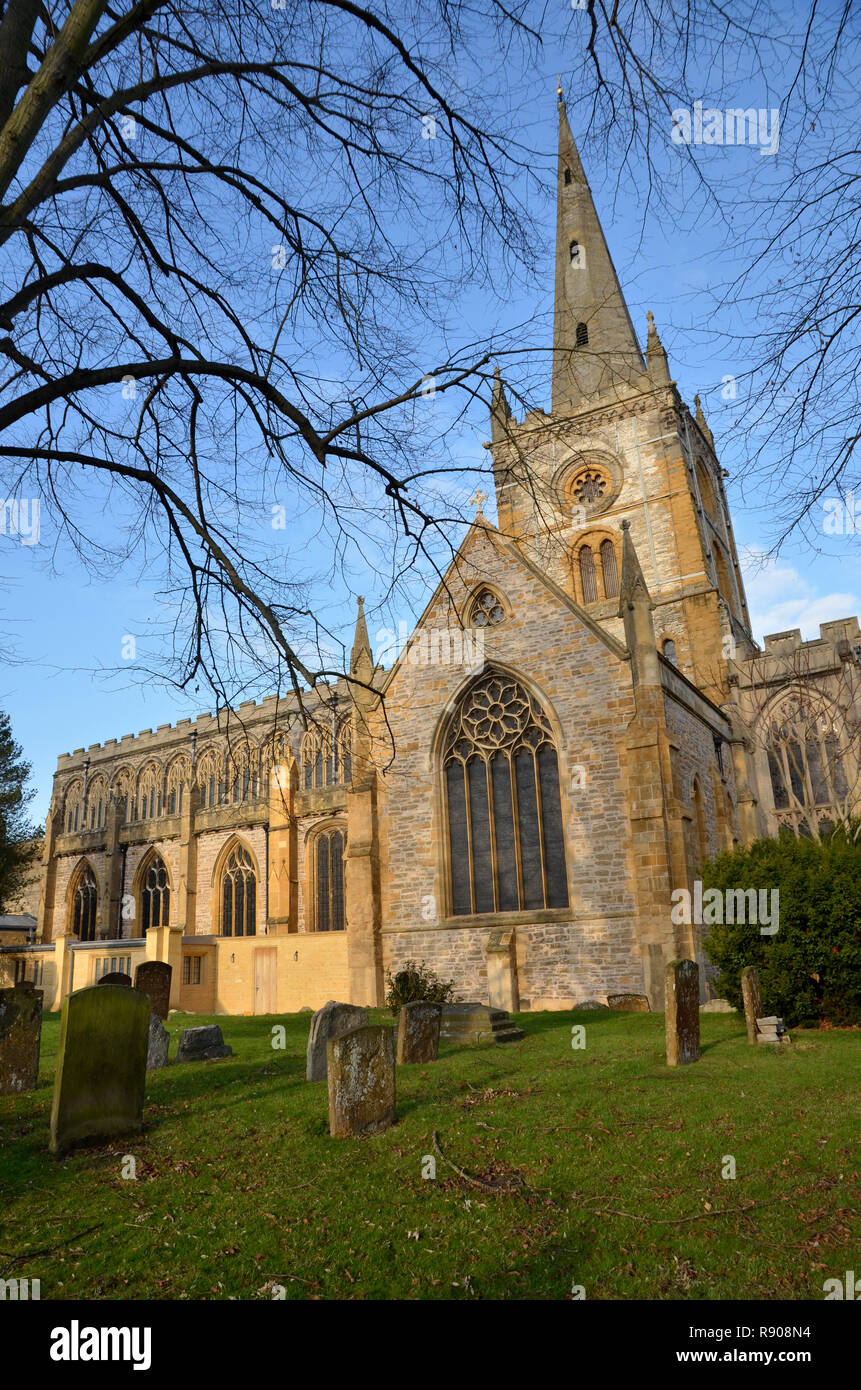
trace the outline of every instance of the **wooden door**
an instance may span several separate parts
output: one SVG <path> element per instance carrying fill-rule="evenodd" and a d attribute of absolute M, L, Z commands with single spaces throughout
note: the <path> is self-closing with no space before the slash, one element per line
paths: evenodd
<path fill-rule="evenodd" d="M 277 980 L 276 976 L 277 958 L 277 947 L 254 949 L 254 1014 L 274 1014 L 277 1010 Z"/>

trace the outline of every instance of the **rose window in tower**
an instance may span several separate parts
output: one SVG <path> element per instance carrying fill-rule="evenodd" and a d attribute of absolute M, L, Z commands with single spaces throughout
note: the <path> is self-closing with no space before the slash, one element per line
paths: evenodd
<path fill-rule="evenodd" d="M 571 495 L 575 503 L 585 506 L 592 506 L 603 501 L 610 490 L 610 482 L 606 475 L 598 469 L 586 469 L 576 477 L 571 488 Z"/>

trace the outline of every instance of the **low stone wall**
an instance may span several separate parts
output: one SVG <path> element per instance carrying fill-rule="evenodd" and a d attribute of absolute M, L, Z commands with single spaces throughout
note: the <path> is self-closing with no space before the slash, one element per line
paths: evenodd
<path fill-rule="evenodd" d="M 514 927 L 520 1007 L 525 1010 L 564 1010 L 587 998 L 603 999 L 607 993 L 643 992 L 645 986 L 636 943 L 633 916 L 594 917 L 518 924 Z M 383 964 L 394 973 L 408 960 L 423 961 L 444 980 L 455 980 L 455 999 L 489 1003 L 485 948 L 493 927 L 464 925 L 405 932 L 383 932 Z"/>

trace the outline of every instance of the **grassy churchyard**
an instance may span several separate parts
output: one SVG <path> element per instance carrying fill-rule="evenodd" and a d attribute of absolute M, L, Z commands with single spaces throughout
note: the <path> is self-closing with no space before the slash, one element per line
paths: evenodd
<path fill-rule="evenodd" d="M 39 1278 L 42 1299 L 259 1299 L 284 1298 L 567 1299 L 578 1284 L 588 1299 L 823 1299 L 823 1280 L 858 1267 L 861 1193 L 858 1114 L 861 1088 L 861 1031 L 799 1031 L 780 1053 L 747 1045 L 743 1016 L 703 1014 L 701 1061 L 671 1071 L 664 1062 L 664 1015 L 585 1013 L 522 1014 L 523 1043 L 442 1048 L 435 1063 L 397 1067 L 398 1124 L 377 1136 L 333 1141 L 328 1132 L 326 1084 L 304 1081 L 309 1013 L 274 1018 L 170 1016 L 171 1057 L 181 1028 L 217 1020 L 236 1056 L 224 1061 L 175 1065 L 148 1073 L 143 1136 L 79 1150 L 58 1161 L 47 1152 L 59 1015 L 44 1020 L 39 1089 L 0 1101 L 0 1277 Z M 436 1129 L 443 1152 L 474 1184 L 436 1157 L 436 1177 L 426 1177 Z M 271 1047 L 275 1023 L 286 1028 L 286 1049 Z M 585 1047 L 571 1047 L 574 1024 L 585 1026 Z"/>

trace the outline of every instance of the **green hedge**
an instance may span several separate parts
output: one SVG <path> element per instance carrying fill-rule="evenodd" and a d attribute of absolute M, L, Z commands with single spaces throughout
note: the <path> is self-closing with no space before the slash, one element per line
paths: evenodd
<path fill-rule="evenodd" d="M 722 855 L 703 867 L 703 889 L 779 889 L 779 930 L 772 938 L 745 924 L 705 926 L 705 953 L 720 972 L 716 985 L 717 992 L 741 1009 L 740 971 L 747 965 L 759 967 L 765 1013 L 780 1015 L 790 1026 L 812 1026 L 823 1020 L 838 1025 L 861 1024 L 861 842 L 840 830 L 823 842 L 787 837 L 762 839 Z"/>

